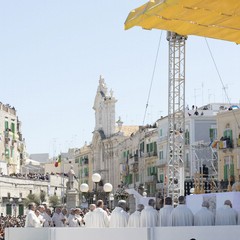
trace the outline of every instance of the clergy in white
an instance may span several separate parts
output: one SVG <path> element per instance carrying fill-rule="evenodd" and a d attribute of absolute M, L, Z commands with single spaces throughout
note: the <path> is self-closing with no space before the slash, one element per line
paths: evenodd
<path fill-rule="evenodd" d="M 28 208 L 29 209 L 26 219 L 25 223 L 25 227 L 40 227 L 41 225 L 40 221 L 36 214 L 35 213 L 36 207 L 35 203 L 29 203 Z"/>
<path fill-rule="evenodd" d="M 125 211 L 126 209 L 126 201 L 124 200 L 119 200 L 118 205 L 112 212 L 111 216 L 110 221 L 109 227 L 114 228 L 127 227 L 128 221 L 129 214 Z"/>
<path fill-rule="evenodd" d="M 166 197 L 165 199 L 165 203 L 164 207 L 160 209 L 159 214 L 159 216 L 158 221 L 159 221 L 158 225 L 161 226 L 171 226 L 171 213 L 173 209 L 172 202 L 172 198 L 170 197 Z"/>
<path fill-rule="evenodd" d="M 180 196 L 178 199 L 179 205 L 172 210 L 171 217 L 171 225 L 174 226 L 193 226 L 194 217 L 192 212 L 185 204 L 185 198 L 184 196 Z"/>
<path fill-rule="evenodd" d="M 141 212 L 144 208 L 144 205 L 142 204 L 138 204 L 137 209 L 134 213 L 131 214 L 128 220 L 128 227 L 136 227 L 134 228 L 140 227 L 140 222 Z"/>
<path fill-rule="evenodd" d="M 96 208 L 93 212 L 92 219 L 93 220 L 92 222 L 93 226 L 91 227 L 98 228 L 104 228 L 109 226 L 109 220 L 107 212 L 103 210 L 103 205 L 104 205 L 102 200 L 98 200 L 96 204 Z"/>
<path fill-rule="evenodd" d="M 237 211 L 232 208 L 232 204 L 230 200 L 226 200 L 223 207 L 216 210 L 216 214 L 215 225 L 236 225 L 237 223 Z"/>
<path fill-rule="evenodd" d="M 154 208 L 155 202 L 155 200 L 154 199 L 150 199 L 148 203 L 148 206 L 145 206 L 141 213 L 140 222 L 141 227 L 156 227 L 158 223 L 158 211 Z"/>
<path fill-rule="evenodd" d="M 207 201 L 203 201 L 202 206 L 202 207 L 194 216 L 194 226 L 210 226 L 215 225 L 215 220 L 213 212 L 212 213 L 209 209 L 209 202 Z"/>
<path fill-rule="evenodd" d="M 96 205 L 94 204 L 90 204 L 89 209 L 89 211 L 84 215 L 84 219 L 83 220 L 85 224 L 85 227 L 92 228 L 93 226 L 93 212 L 96 208 Z"/>

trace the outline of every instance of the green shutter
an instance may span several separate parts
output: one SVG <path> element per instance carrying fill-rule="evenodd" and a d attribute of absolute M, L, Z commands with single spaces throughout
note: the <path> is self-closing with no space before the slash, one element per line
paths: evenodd
<path fill-rule="evenodd" d="M 19 215 L 22 216 L 24 215 L 24 206 L 25 205 L 21 204 L 19 206 Z"/>
<path fill-rule="evenodd" d="M 234 164 L 230 164 L 230 176 L 234 176 Z"/>
<path fill-rule="evenodd" d="M 214 139 L 214 129 L 209 129 L 210 133 L 210 140 L 213 141 Z"/>
<path fill-rule="evenodd" d="M 228 165 L 224 165 L 224 179 L 225 181 L 228 180 Z"/>
<path fill-rule="evenodd" d="M 5 130 L 8 130 L 9 129 L 8 125 L 8 121 L 5 121 Z"/>
<path fill-rule="evenodd" d="M 11 129 L 12 133 L 15 133 L 15 124 L 13 123 L 11 123 Z"/>
<path fill-rule="evenodd" d="M 163 183 L 164 181 L 164 174 L 160 174 L 159 178 L 160 176 L 160 183 Z"/>
<path fill-rule="evenodd" d="M 6 207 L 6 214 L 11 216 L 12 214 L 12 205 L 11 204 L 7 204 Z"/>

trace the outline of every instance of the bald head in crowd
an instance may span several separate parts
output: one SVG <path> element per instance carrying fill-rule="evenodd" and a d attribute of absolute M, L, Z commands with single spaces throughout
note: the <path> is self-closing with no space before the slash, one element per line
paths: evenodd
<path fill-rule="evenodd" d="M 172 205 L 172 198 L 170 197 L 166 197 L 165 200 L 165 205 Z"/>
<path fill-rule="evenodd" d="M 90 211 L 94 211 L 96 209 L 96 205 L 94 204 L 90 204 L 89 209 Z"/>
<path fill-rule="evenodd" d="M 148 205 L 154 207 L 155 203 L 155 200 L 153 199 L 149 199 Z"/>
<path fill-rule="evenodd" d="M 125 210 L 126 210 L 126 201 L 124 200 L 119 200 L 118 203 L 118 207 L 120 207 Z"/>
<path fill-rule="evenodd" d="M 137 211 L 141 212 L 144 208 L 144 205 L 142 204 L 138 204 L 137 207 Z"/>
<path fill-rule="evenodd" d="M 178 200 L 179 204 L 185 204 L 185 197 L 183 196 L 179 196 Z"/>
<path fill-rule="evenodd" d="M 224 205 L 227 205 L 231 207 L 232 209 L 232 204 L 230 200 L 225 200 Z"/>

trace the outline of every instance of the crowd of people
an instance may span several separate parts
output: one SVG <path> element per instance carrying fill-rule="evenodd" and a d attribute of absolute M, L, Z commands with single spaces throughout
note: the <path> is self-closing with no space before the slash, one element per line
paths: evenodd
<path fill-rule="evenodd" d="M 240 214 L 236 210 L 232 208 L 232 204 L 230 200 L 226 200 L 221 208 L 218 208 L 214 214 L 211 210 L 209 210 L 209 201 L 203 201 L 201 209 L 194 214 L 192 212 L 185 203 L 185 196 L 180 196 L 178 200 L 178 205 L 174 208 L 170 197 L 165 197 L 164 206 L 159 211 L 155 209 L 155 199 L 150 199 L 147 206 L 138 203 L 136 211 L 130 214 L 128 212 L 127 204 L 125 200 L 119 200 L 117 205 L 112 212 L 105 206 L 103 201 L 99 200 L 94 204 L 90 204 L 88 209 L 73 208 L 68 211 L 66 208 L 58 207 L 53 211 L 48 207 L 47 203 L 37 206 L 33 203 L 30 203 L 28 207 L 28 212 L 26 216 L 13 217 L 9 216 L 0 216 L 0 240 L 4 240 L 4 229 L 8 227 L 75 227 L 98 228 L 103 228 L 136 227 L 149 227 L 182 226 L 203 226 L 226 225 L 240 225 Z"/>
<path fill-rule="evenodd" d="M 225 225 L 240 225 L 240 214 L 232 208 L 232 204 L 230 200 L 226 200 L 221 208 L 217 209 L 215 214 L 209 208 L 209 201 L 203 201 L 201 209 L 194 214 L 192 212 L 185 203 L 185 196 L 180 196 L 178 200 L 178 206 L 173 207 L 171 197 L 166 197 L 164 206 L 159 211 L 155 209 L 155 199 L 150 199 L 147 207 L 139 203 L 136 211 L 131 214 L 128 214 L 126 200 L 120 200 L 112 212 L 111 213 L 102 200 L 98 200 L 96 204 L 91 204 L 87 210 L 83 211 L 79 208 L 72 209 L 68 212 L 66 208 L 57 207 L 53 214 L 47 206 L 41 205 L 36 207 L 34 203 L 29 204 L 29 211 L 26 218 L 25 227 L 78 227 L 99 228 L 108 227 L 112 228 L 125 227 L 142 227 L 175 226 L 202 226 Z"/>

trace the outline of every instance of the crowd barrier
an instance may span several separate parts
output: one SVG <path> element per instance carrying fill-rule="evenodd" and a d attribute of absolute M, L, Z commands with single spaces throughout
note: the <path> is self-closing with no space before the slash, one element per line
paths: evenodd
<path fill-rule="evenodd" d="M 103 240 L 172 240 L 189 240 L 193 239 L 200 240 L 214 240 L 212 239 L 221 240 L 239 240 L 240 232 L 240 226 L 239 225 L 235 226 L 209 226 L 195 227 L 167 227 L 145 228 L 76 228 L 5 228 L 6 240 L 68 240 L 72 239 Z"/>

